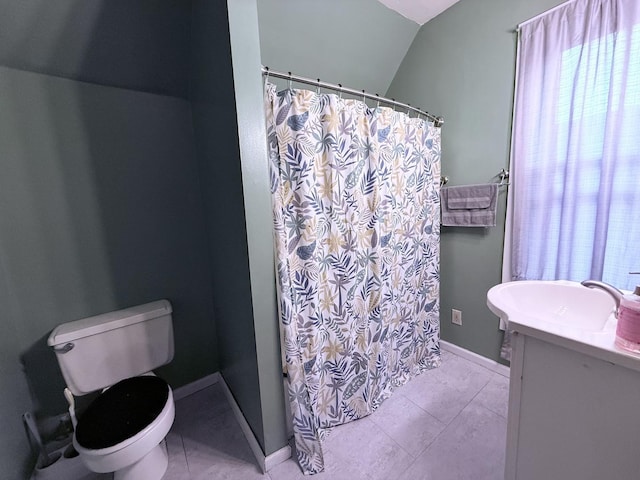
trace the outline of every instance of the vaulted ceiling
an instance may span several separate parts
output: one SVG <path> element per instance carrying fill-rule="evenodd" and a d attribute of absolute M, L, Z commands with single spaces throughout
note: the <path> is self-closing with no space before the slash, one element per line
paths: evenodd
<path fill-rule="evenodd" d="M 378 0 L 383 4 L 399 13 L 405 17 L 421 25 L 422 25 L 460 0 Z"/>

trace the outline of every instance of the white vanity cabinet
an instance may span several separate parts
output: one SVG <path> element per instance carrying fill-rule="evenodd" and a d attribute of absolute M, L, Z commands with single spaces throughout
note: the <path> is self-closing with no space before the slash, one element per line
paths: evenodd
<path fill-rule="evenodd" d="M 512 337 L 512 356 L 510 382 L 505 480 L 640 480 L 640 358 L 616 352 L 611 338 L 609 348 L 604 349 L 534 328 L 526 322 L 519 324 L 514 318 L 510 326 L 515 332 Z"/>

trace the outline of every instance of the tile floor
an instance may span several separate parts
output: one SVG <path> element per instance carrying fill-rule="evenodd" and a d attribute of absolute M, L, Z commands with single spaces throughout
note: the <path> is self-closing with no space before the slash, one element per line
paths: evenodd
<path fill-rule="evenodd" d="M 292 480 L 296 479 L 333 480 L 383 479 L 388 480 L 498 480 L 503 479 L 508 387 L 508 379 L 444 350 L 441 367 L 424 373 L 399 389 L 372 416 L 335 428 L 324 442 L 325 472 L 311 477 L 304 477 L 293 458 L 262 474 L 219 385 L 214 385 L 176 403 L 176 422 L 167 438 L 170 464 L 164 480 L 198 480 L 202 479 L 247 480 Z"/>

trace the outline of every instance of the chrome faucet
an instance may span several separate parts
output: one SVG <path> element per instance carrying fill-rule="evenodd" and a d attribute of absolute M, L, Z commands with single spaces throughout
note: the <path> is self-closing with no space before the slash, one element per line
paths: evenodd
<path fill-rule="evenodd" d="M 580 282 L 583 286 L 591 288 L 598 288 L 603 290 L 611 295 L 614 299 L 616 306 L 615 312 L 615 316 L 617 317 L 621 299 L 624 295 L 622 291 L 615 287 L 609 284 L 600 281 L 594 280 L 587 280 Z"/>

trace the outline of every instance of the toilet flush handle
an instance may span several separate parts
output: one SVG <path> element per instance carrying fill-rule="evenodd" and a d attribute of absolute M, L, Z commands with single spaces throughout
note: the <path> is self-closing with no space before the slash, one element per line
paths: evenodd
<path fill-rule="evenodd" d="M 67 343 L 61 347 L 54 347 L 53 349 L 56 353 L 63 354 L 67 353 L 73 349 L 75 345 L 71 342 Z"/>

